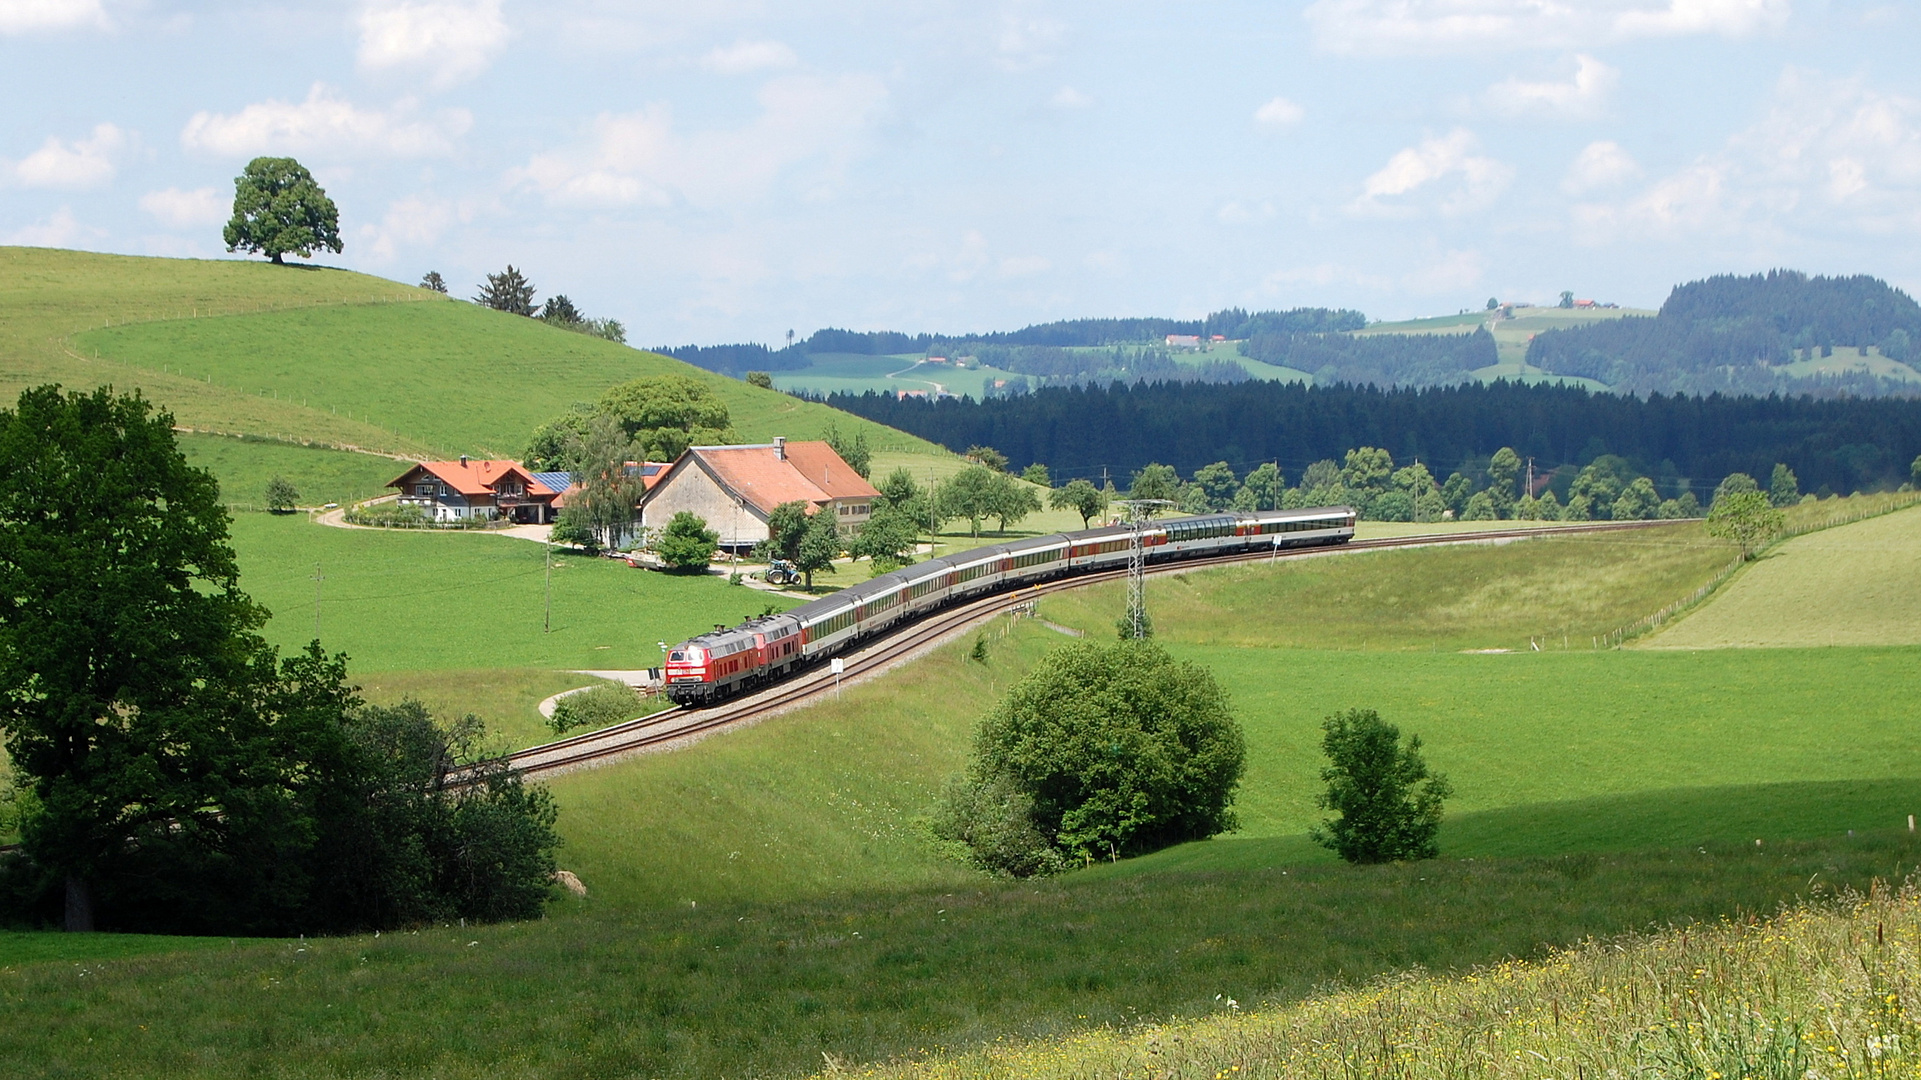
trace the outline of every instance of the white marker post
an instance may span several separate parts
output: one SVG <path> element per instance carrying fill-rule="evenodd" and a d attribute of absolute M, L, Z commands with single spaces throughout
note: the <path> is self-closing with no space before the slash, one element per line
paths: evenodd
<path fill-rule="evenodd" d="M 837 657 L 830 660 L 830 669 L 835 678 L 836 695 L 837 701 L 840 696 L 840 691 L 841 677 L 844 671 L 844 664 L 842 659 Z"/>

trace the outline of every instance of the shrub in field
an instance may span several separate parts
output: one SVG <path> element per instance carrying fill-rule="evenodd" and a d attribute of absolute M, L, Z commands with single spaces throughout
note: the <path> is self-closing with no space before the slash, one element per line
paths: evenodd
<path fill-rule="evenodd" d="M 275 475 L 267 484 L 264 492 L 266 504 L 272 513 L 289 513 L 295 509 L 299 494 L 296 488 L 281 476 Z"/>
<path fill-rule="evenodd" d="M 936 836 L 965 845 L 974 864 L 994 872 L 1024 877 L 1070 863 L 1142 853 L 1235 828 L 1232 802 L 1245 764 L 1244 738 L 1223 691 L 1206 668 L 1174 660 L 1150 642 L 1081 643 L 1060 647 L 1017 684 L 980 725 L 968 774 L 950 787 L 935 822 Z"/>
<path fill-rule="evenodd" d="M 1736 490 L 1717 496 L 1708 515 L 1707 528 L 1710 535 L 1732 540 L 1741 546 L 1744 558 L 1750 558 L 1785 526 L 1785 513 L 1774 506 L 1767 494 L 1751 488 L 1746 490 Z"/>
<path fill-rule="evenodd" d="M 629 688 L 609 683 L 596 686 L 583 692 L 569 694 L 556 701 L 549 725 L 558 735 L 582 727 L 598 729 L 633 718 L 641 712 L 635 693 Z"/>
<path fill-rule="evenodd" d="M 1402 746 L 1400 729 L 1383 721 L 1376 711 L 1357 709 L 1327 717 L 1323 724 L 1323 749 L 1330 763 L 1320 774 L 1327 787 L 1318 804 L 1341 815 L 1313 829 L 1314 840 L 1350 862 L 1372 863 L 1431 858 L 1438 854 L 1436 838 L 1442 817 L 1442 803 L 1452 790 L 1444 776 L 1429 773 L 1416 735 Z"/>

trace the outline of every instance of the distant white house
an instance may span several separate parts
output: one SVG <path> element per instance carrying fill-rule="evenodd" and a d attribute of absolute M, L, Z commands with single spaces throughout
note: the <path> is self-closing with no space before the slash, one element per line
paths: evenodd
<path fill-rule="evenodd" d="M 1165 340 L 1166 345 L 1170 347 L 1199 347 L 1201 343 L 1201 336 L 1195 335 L 1167 334 Z"/>

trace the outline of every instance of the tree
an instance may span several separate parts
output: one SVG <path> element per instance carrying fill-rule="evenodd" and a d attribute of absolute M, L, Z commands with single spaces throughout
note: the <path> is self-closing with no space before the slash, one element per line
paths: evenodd
<path fill-rule="evenodd" d="M 1496 504 L 1488 491 L 1475 492 L 1466 502 L 1459 516 L 1461 520 L 1474 521 L 1484 521 L 1497 520 L 1499 516 Z"/>
<path fill-rule="evenodd" d="M 1051 477 L 1046 465 L 1042 463 L 1036 462 L 1026 467 L 1020 475 L 1021 479 L 1044 489 L 1052 489 Z"/>
<path fill-rule="evenodd" d="M 606 391 L 595 405 L 597 412 L 613 417 L 638 445 L 637 453 L 647 460 L 673 461 L 691 445 L 723 444 L 733 437 L 727 405 L 706 383 L 683 374 L 642 377 L 616 386 Z"/>
<path fill-rule="evenodd" d="M 1180 486 L 1178 475 L 1172 466 L 1151 463 L 1132 475 L 1128 498 L 1132 500 L 1165 500 L 1172 501 L 1178 499 Z"/>
<path fill-rule="evenodd" d="M 909 509 L 883 504 L 870 515 L 851 545 L 850 552 L 855 558 L 868 557 L 876 570 L 891 569 L 911 562 L 918 539 L 919 528 Z"/>
<path fill-rule="evenodd" d="M 1662 500 L 1648 477 L 1639 477 L 1626 486 L 1611 506 L 1611 515 L 1614 520 L 1644 520 L 1656 518 Z"/>
<path fill-rule="evenodd" d="M 565 294 L 557 294 L 547 300 L 536 317 L 548 322 L 566 325 L 580 324 L 585 321 L 585 317 Z"/>
<path fill-rule="evenodd" d="M 1203 507 L 1209 511 L 1225 510 L 1231 505 L 1238 486 L 1238 481 L 1232 468 L 1224 461 L 1218 461 L 1196 470 L 1193 475 L 1193 486 L 1199 490 Z"/>
<path fill-rule="evenodd" d="M 774 388 L 773 380 L 770 373 L 763 371 L 747 371 L 744 380 L 748 385 L 770 390 Z"/>
<path fill-rule="evenodd" d="M 1458 518 L 1465 513 L 1466 506 L 1473 492 L 1472 481 L 1459 471 L 1451 474 L 1440 489 L 1440 496 L 1446 509 L 1452 510 Z"/>
<path fill-rule="evenodd" d="M 533 300 L 536 287 L 517 269 L 510 264 L 500 273 L 487 275 L 485 284 L 475 298 L 475 302 L 483 306 L 516 315 L 532 317 L 536 311 Z"/>
<path fill-rule="evenodd" d="M 1311 834 L 1314 840 L 1353 864 L 1434 858 L 1438 853 L 1436 839 L 1442 819 L 1442 803 L 1452 792 L 1446 777 L 1428 771 L 1417 735 L 1402 746 L 1400 729 L 1383 721 L 1375 710 L 1354 709 L 1324 718 L 1322 748 L 1330 764 L 1320 772 L 1326 787 L 1318 805 L 1341 816 L 1323 821 Z"/>
<path fill-rule="evenodd" d="M 534 429 L 521 459 L 528 469 L 538 472 L 575 472 L 578 464 L 575 455 L 586 438 L 592 413 L 586 406 L 577 406 L 574 410 Z"/>
<path fill-rule="evenodd" d="M 1712 505 L 1707 519 L 1706 528 L 1710 535 L 1735 541 L 1741 547 L 1743 559 L 1751 559 L 1785 524 L 1785 513 L 1773 506 L 1767 495 L 1755 490 L 1737 490 L 1717 497 Z"/>
<path fill-rule="evenodd" d="M 1244 738 L 1226 695 L 1208 670 L 1190 662 L 1178 662 L 1147 641 L 1081 642 L 1066 645 L 1041 660 L 980 723 L 968 774 L 950 790 L 935 824 L 937 834 L 966 845 L 977 866 L 1020 876 L 1069 863 L 1141 853 L 1235 828 L 1232 801 L 1245 764 Z"/>
<path fill-rule="evenodd" d="M 796 549 L 794 564 L 805 576 L 805 587 L 811 590 L 814 573 L 818 571 L 834 572 L 833 561 L 840 556 L 843 549 L 834 515 L 823 508 L 812 515 Z"/>
<path fill-rule="evenodd" d="M 770 537 L 755 547 L 754 557 L 772 560 L 777 558 L 792 562 L 798 559 L 802 540 L 806 534 L 810 520 L 810 505 L 807 501 L 796 500 L 777 505 L 769 514 L 767 522 Z"/>
<path fill-rule="evenodd" d="M 1363 499 L 1385 489 L 1394 468 L 1391 456 L 1385 449 L 1364 446 L 1346 452 L 1346 466 L 1342 469 L 1342 481 L 1347 488 L 1364 493 Z"/>
<path fill-rule="evenodd" d="M 1002 472 L 995 477 L 993 516 L 997 518 L 1000 532 L 1005 533 L 1009 526 L 1042 509 L 1042 502 L 1034 487 Z"/>
<path fill-rule="evenodd" d="M 644 481 L 638 473 L 629 469 L 626 464 L 637 456 L 638 448 L 615 418 L 602 413 L 588 420 L 585 434 L 569 452 L 575 466 L 571 479 L 583 489 L 570 499 L 564 512 L 578 525 L 592 530 L 602 546 L 614 547 L 633 524 L 639 499 L 645 494 Z"/>
<path fill-rule="evenodd" d="M 1590 515 L 1603 516 L 1609 513 L 1623 491 L 1636 477 L 1631 465 L 1624 459 L 1614 455 L 1600 455 L 1581 470 L 1569 488 L 1570 506 L 1574 505 L 1575 500 L 1585 498 Z"/>
<path fill-rule="evenodd" d="M 1519 455 L 1510 447 L 1502 447 L 1491 456 L 1487 472 L 1490 483 L 1488 490 L 1497 507 L 1505 516 L 1510 513 L 1515 499 L 1522 465 Z"/>
<path fill-rule="evenodd" d="M 969 447 L 962 456 L 995 471 L 1004 471 L 1008 468 L 1009 460 L 1006 455 L 991 447 L 975 445 Z"/>
<path fill-rule="evenodd" d="M 1921 455 L 1918 455 L 1911 464 L 1911 481 L 1916 487 L 1921 488 Z"/>
<path fill-rule="evenodd" d="M 1286 482 L 1276 462 L 1264 462 L 1248 473 L 1243 481 L 1240 493 L 1237 497 L 1236 508 L 1254 511 L 1271 511 L 1279 508 Z M 1242 506 L 1243 500 L 1248 505 Z"/>
<path fill-rule="evenodd" d="M 935 525 L 930 519 L 930 497 L 918 486 L 907 466 L 897 466 L 879 485 L 880 498 L 877 502 L 876 511 L 887 509 L 898 512 L 915 525 L 917 531 L 924 527 L 931 533 Z"/>
<path fill-rule="evenodd" d="M 1727 475 L 1716 488 L 1709 506 L 1717 505 L 1725 495 L 1736 493 L 1755 492 L 1759 487 L 1752 477 L 1744 473 L 1737 472 Z"/>
<path fill-rule="evenodd" d="M 1574 294 L 1570 291 L 1562 291 L 1558 307 L 1565 309 L 1571 309 L 1574 305 Z"/>
<path fill-rule="evenodd" d="M 1490 311 L 1499 310 L 1500 304 L 1497 297 L 1490 297 L 1486 304 L 1485 309 Z"/>
<path fill-rule="evenodd" d="M 995 514 L 1000 505 L 1001 489 L 995 477 L 1003 475 L 976 463 L 942 481 L 935 490 L 934 499 L 940 513 L 947 518 L 965 518 L 970 522 L 971 534 L 978 538 L 982 520 Z"/>
<path fill-rule="evenodd" d="M 863 479 L 869 478 L 871 470 L 871 453 L 864 429 L 856 429 L 852 436 L 843 435 L 835 424 L 830 424 L 824 438 L 839 457 Z"/>
<path fill-rule="evenodd" d="M 283 256 L 290 252 L 304 258 L 321 248 L 337 253 L 343 251 L 337 208 L 307 170 L 292 158 L 256 157 L 235 180 L 234 213 L 222 232 L 228 251 L 258 252 L 267 255 L 274 264 L 284 264 Z"/>
<path fill-rule="evenodd" d="M 449 289 L 442 275 L 436 271 L 429 271 L 423 277 L 418 287 L 442 294 L 447 294 Z"/>
<path fill-rule="evenodd" d="M 1800 494 L 1797 478 L 1793 471 L 1785 464 L 1777 463 L 1772 471 L 1769 493 L 1771 503 L 1777 507 L 1784 507 L 1800 503 Z"/>
<path fill-rule="evenodd" d="M 719 533 L 708 528 L 706 521 L 688 510 L 676 513 L 664 527 L 654 549 L 662 561 L 679 571 L 704 571 L 718 548 Z"/>
<path fill-rule="evenodd" d="M 290 513 L 296 508 L 299 493 L 293 485 L 277 474 L 270 479 L 265 489 L 265 501 L 270 511 L 276 513 Z"/>
<path fill-rule="evenodd" d="M 1076 479 L 1051 492 L 1049 498 L 1050 507 L 1057 510 L 1071 509 L 1083 518 L 1083 528 L 1087 528 L 1093 517 L 1103 514 L 1107 507 L 1107 497 L 1087 479 Z"/>

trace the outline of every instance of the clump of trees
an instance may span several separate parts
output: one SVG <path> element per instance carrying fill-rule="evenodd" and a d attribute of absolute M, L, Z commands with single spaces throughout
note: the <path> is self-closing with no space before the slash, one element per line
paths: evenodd
<path fill-rule="evenodd" d="M 1026 675 L 980 723 L 968 771 L 949 785 L 933 821 L 933 831 L 981 870 L 1017 877 L 1044 875 L 1094 860 L 1139 854 L 1236 828 L 1232 804 L 1245 763 L 1244 737 L 1225 694 L 1210 672 L 1196 664 L 1176 661 L 1149 641 L 1075 643 L 1055 650 Z"/>
<path fill-rule="evenodd" d="M 384 927 L 445 917 L 522 918 L 538 914 L 553 872 L 555 810 L 548 796 L 484 751 L 479 721 L 438 724 L 417 702 L 386 709 L 366 706 L 346 680 L 346 658 L 311 646 L 284 659 L 257 634 L 267 614 L 240 590 L 226 513 L 211 475 L 188 464 L 174 442 L 173 419 L 138 396 L 42 386 L 0 413 L 0 723 L 14 777 L 22 850 L 0 865 L 0 900 L 17 920 L 62 915 L 66 927 L 209 933 L 283 933 Z"/>
<path fill-rule="evenodd" d="M 308 170 L 293 158 L 256 157 L 236 179 L 232 217 L 222 231 L 227 250 L 264 253 L 275 265 L 284 264 L 284 256 L 289 253 L 305 258 L 322 249 L 338 253 L 343 250 L 337 208 Z"/>
<path fill-rule="evenodd" d="M 621 343 L 625 342 L 624 326 L 613 318 L 592 318 L 583 314 L 565 294 L 550 297 L 542 306 L 535 303 L 536 287 L 521 271 L 509 263 L 502 272 L 488 275 L 473 301 L 477 304 L 508 313 L 537 319 L 559 328 Z M 422 287 L 436 288 L 425 279 Z M 445 291 L 444 281 L 435 291 Z M 430 273 L 428 279 L 438 279 L 439 275 Z"/>
<path fill-rule="evenodd" d="M 903 466 L 895 469 L 877 488 L 881 495 L 874 501 L 867 521 L 853 541 L 851 552 L 856 558 L 868 557 L 876 575 L 912 563 L 922 526 L 930 523 L 928 497 L 914 481 L 908 469 Z"/>
<path fill-rule="evenodd" d="M 290 513 L 296 509 L 299 493 L 293 484 L 276 474 L 269 481 L 264 490 L 265 502 L 270 512 L 278 514 Z"/>
<path fill-rule="evenodd" d="M 1356 709 L 1324 718 L 1322 749 L 1329 762 L 1320 775 L 1326 786 L 1318 805 L 1340 816 L 1322 821 L 1311 833 L 1313 839 L 1352 863 L 1375 863 L 1433 858 L 1439 853 L 1437 840 L 1445 800 L 1452 792 L 1446 777 L 1428 770 L 1417 735 L 1402 743 L 1400 730 L 1370 709 Z"/>
<path fill-rule="evenodd" d="M 816 512 L 808 502 L 796 500 L 776 506 L 768 518 L 769 538 L 754 547 L 754 557 L 766 560 L 778 558 L 790 563 L 804 575 L 804 587 L 811 591 L 815 572 L 835 573 L 833 562 L 844 550 L 834 515 L 823 511 Z"/>

